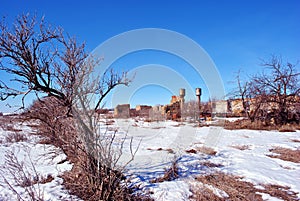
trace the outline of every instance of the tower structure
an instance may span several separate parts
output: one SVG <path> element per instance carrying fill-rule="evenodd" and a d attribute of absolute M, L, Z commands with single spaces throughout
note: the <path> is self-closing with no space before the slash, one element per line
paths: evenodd
<path fill-rule="evenodd" d="M 199 113 L 198 118 L 200 116 L 201 106 L 201 96 L 202 92 L 201 88 L 196 88 L 196 96 L 198 100 L 198 115 Z"/>
<path fill-rule="evenodd" d="M 184 100 L 185 94 L 185 89 L 183 88 L 181 88 L 179 92 L 179 96 L 180 106 L 181 111 L 183 108 L 184 103 L 185 99 Z"/>

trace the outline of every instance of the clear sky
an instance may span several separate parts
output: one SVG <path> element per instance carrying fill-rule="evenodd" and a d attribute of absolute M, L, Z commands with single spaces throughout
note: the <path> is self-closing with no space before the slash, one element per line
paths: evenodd
<path fill-rule="evenodd" d="M 260 71 L 260 59 L 267 59 L 272 54 L 280 55 L 291 62 L 295 62 L 300 59 L 300 1 L 296 0 L 210 0 L 205 1 L 199 0 L 186 1 L 172 0 L 163 1 L 159 0 L 144 1 L 146 0 L 110 1 L 89 1 L 53 0 L 49 1 L 27 0 L 1 0 L 0 15 L 5 16 L 8 22 L 12 24 L 17 15 L 29 12 L 40 16 L 44 15 L 47 21 L 54 25 L 60 26 L 71 35 L 75 35 L 78 40 L 86 43 L 88 52 L 92 51 L 101 43 L 114 36 L 127 31 L 144 28 L 159 28 L 171 30 L 184 35 L 195 41 L 204 49 L 214 62 L 221 76 L 227 93 L 232 89 L 235 73 L 240 69 L 246 74 L 250 75 Z M 209 99 L 209 93 L 201 77 L 183 60 L 164 52 L 152 51 L 143 51 L 129 54 L 113 63 L 112 66 L 118 69 L 131 70 L 140 66 L 150 64 L 160 64 L 175 70 L 178 74 L 185 78 L 192 88 L 203 87 L 204 99 Z M 166 86 L 162 86 L 154 84 L 142 86 L 131 95 L 130 102 L 133 107 L 137 104 L 167 104 L 170 100 L 170 95 L 175 93 Z M 0 111 L 8 111 L 4 103 L 0 103 Z M 190 94 L 187 99 L 194 99 Z M 3 80 L 3 73 L 0 77 Z"/>

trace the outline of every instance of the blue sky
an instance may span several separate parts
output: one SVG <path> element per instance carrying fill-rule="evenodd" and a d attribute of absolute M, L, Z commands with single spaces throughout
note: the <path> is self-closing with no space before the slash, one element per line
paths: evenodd
<path fill-rule="evenodd" d="M 59 1 L 55 0 L 49 1 L 2 0 L 0 8 L 0 15 L 7 18 L 8 23 L 12 24 L 14 19 L 18 14 L 30 12 L 40 16 L 44 15 L 47 21 L 54 25 L 60 26 L 71 35 L 75 35 L 78 40 L 86 43 L 88 52 L 93 51 L 99 44 L 116 35 L 131 30 L 145 28 L 159 28 L 171 30 L 187 36 L 196 42 L 204 49 L 214 62 L 222 78 L 227 94 L 233 86 L 235 73 L 240 69 L 246 74 L 253 74 L 261 70 L 259 59 L 267 59 L 272 54 L 280 55 L 291 62 L 295 62 L 300 59 L 300 1 L 294 0 L 264 0 L 240 1 L 236 0 L 188 1 L 171 0 L 163 1 L 156 0 L 148 1 L 95 1 Z M 154 51 L 144 51 L 130 54 L 116 61 L 112 66 L 120 70 L 125 69 L 130 70 L 139 66 L 149 64 L 160 64 L 165 65 L 173 69 L 185 78 L 191 86 L 191 88 L 200 87 L 204 89 L 204 99 L 209 99 L 209 94 L 201 77 L 186 62 L 167 53 Z M 133 106 L 137 104 L 164 104 L 169 102 L 170 96 L 175 92 L 168 90 L 167 86 L 149 86 L 142 87 L 132 95 L 130 101 Z M 6 111 L 5 103 L 0 103 L 0 111 Z M 193 95 L 187 98 L 192 99 Z M 0 79 L 4 79 L 2 74 Z"/>

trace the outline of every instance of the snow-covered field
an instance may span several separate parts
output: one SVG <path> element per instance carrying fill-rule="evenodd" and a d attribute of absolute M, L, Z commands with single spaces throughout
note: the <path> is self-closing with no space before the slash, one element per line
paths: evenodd
<path fill-rule="evenodd" d="M 300 131 L 294 132 L 263 131 L 247 130 L 226 130 L 219 127 L 195 127 L 191 124 L 184 123 L 183 125 L 171 121 L 146 123 L 148 122 L 136 122 L 132 120 L 117 120 L 117 124 L 122 128 L 127 129 L 129 135 L 142 139 L 139 150 L 135 159 L 128 167 L 128 174 L 134 178 L 135 184 L 139 185 L 142 191 L 148 191 L 153 193 L 152 197 L 158 200 L 187 200 L 191 194 L 190 190 L 193 179 L 196 175 L 203 174 L 216 170 L 236 175 L 243 176 L 245 181 L 249 181 L 260 187 L 261 184 L 275 184 L 290 187 L 292 191 L 300 193 L 300 164 L 269 157 L 267 155 L 273 154 L 269 150 L 275 147 L 282 147 L 292 149 L 300 149 L 300 135 Z M 164 169 L 170 167 L 170 161 L 174 161 L 174 158 L 178 159 L 180 178 L 173 181 L 167 181 L 160 183 L 150 183 L 151 180 L 163 175 Z M 188 153 L 185 151 L 203 147 L 210 147 L 218 153 L 212 155 L 201 153 Z M 209 169 L 202 165 L 205 162 L 209 162 L 222 165 L 221 167 L 211 168 Z M 277 200 L 279 199 L 265 195 L 263 197 L 270 200 Z M 129 124 L 135 125 L 135 127 L 124 127 Z M 175 153 L 168 152 L 171 148 Z"/>
<path fill-rule="evenodd" d="M 292 149 L 299 149 L 300 131 L 294 132 L 261 131 L 245 130 L 225 130 L 220 127 L 196 127 L 192 124 L 168 121 L 160 122 L 146 122 L 142 120 L 128 119 L 119 119 L 111 126 L 119 129 L 118 136 L 121 140 L 127 132 L 128 138 L 133 137 L 133 150 L 140 145 L 134 160 L 126 167 L 126 175 L 131 177 L 132 185 L 138 187 L 140 192 L 151 192 L 151 196 L 157 200 L 188 200 L 192 193 L 190 189 L 195 176 L 217 170 L 226 173 L 243 176 L 243 180 L 252 182 L 261 189 L 261 184 L 276 184 L 290 187 L 293 192 L 300 192 L 300 164 L 266 156 L 272 154 L 269 150 L 275 147 L 282 147 Z M 35 172 L 44 177 L 50 175 L 54 178 L 50 183 L 41 184 L 34 188 L 42 190 L 45 200 L 67 200 L 69 196 L 62 186 L 62 180 L 59 176 L 62 172 L 70 169 L 72 165 L 67 162 L 60 163 L 66 156 L 62 153 L 53 158 L 49 152 L 60 151 L 51 146 L 36 144 L 36 137 L 30 136 L 31 128 L 22 125 L 22 132 L 26 133 L 28 137 L 27 142 L 7 143 L 4 137 L 10 133 L 0 129 L 0 166 L 5 165 L 5 154 L 12 150 L 20 161 L 24 161 L 28 168 L 33 161 L 36 170 L 30 174 Z M 0 200 L 10 200 L 14 194 L 9 188 L 4 178 L 11 184 L 15 184 L 7 169 L 1 169 L 1 173 L 4 177 L 0 177 Z M 162 176 L 173 160 L 177 160 L 179 167 L 179 179 L 152 184 L 151 180 Z M 212 154 L 200 153 L 187 153 L 186 150 L 199 150 L 204 147 L 209 147 L 217 153 Z M 125 163 L 129 158 L 129 139 L 124 146 L 124 155 L 121 162 Z M 212 168 L 203 165 L 206 161 L 220 166 Z M 279 200 L 266 194 L 262 197 L 266 200 Z M 15 188 L 20 194 L 24 194 L 23 189 L 17 186 Z M 216 193 L 222 194 L 218 189 L 214 189 Z"/>

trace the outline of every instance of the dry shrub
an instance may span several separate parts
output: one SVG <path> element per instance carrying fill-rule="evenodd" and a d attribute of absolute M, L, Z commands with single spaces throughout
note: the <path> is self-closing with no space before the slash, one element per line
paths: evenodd
<path fill-rule="evenodd" d="M 23 134 L 18 132 L 12 132 L 14 133 L 10 133 L 5 137 L 5 141 L 9 143 L 22 142 L 27 141 L 27 139 L 26 135 Z"/>
<path fill-rule="evenodd" d="M 75 122 L 73 118 L 67 115 L 68 109 L 63 106 L 63 102 L 53 97 L 46 97 L 39 101 L 35 101 L 33 105 L 24 114 L 28 119 L 33 120 L 37 120 L 39 124 L 38 123 L 37 131 L 40 136 L 42 136 L 41 143 L 46 144 L 51 144 L 62 149 L 68 157 L 71 162 L 75 162 L 76 158 L 76 153 L 80 145 L 77 139 L 77 133 L 75 126 Z"/>
<path fill-rule="evenodd" d="M 75 195 L 84 200 L 136 200 L 142 200 L 141 195 L 132 195 L 133 191 L 124 184 L 125 180 L 122 170 L 114 169 L 114 167 L 110 166 L 110 163 L 117 163 L 119 151 L 117 154 L 112 146 L 115 141 L 115 135 L 111 136 L 100 136 L 87 130 L 81 129 L 80 124 L 82 119 L 77 119 L 67 114 L 69 113 L 68 109 L 64 107 L 63 102 L 52 97 L 48 97 L 40 101 L 35 102 L 33 106 L 27 111 L 26 116 L 30 119 L 35 119 L 39 121 L 38 132 L 43 138 L 43 143 L 49 143 L 61 148 L 73 164 L 72 170 L 64 173 L 62 177 L 64 180 L 64 186 L 69 190 L 71 194 Z M 108 121 L 110 125 L 114 121 Z M 125 144 L 122 141 L 121 148 Z M 123 150 L 119 150 L 121 155 Z M 94 143 L 98 141 L 98 145 Z M 82 121 L 88 120 L 87 118 Z M 103 158 L 101 162 L 101 157 Z"/>
<path fill-rule="evenodd" d="M 219 200 L 223 201 L 228 200 L 237 200 L 250 201 L 254 200 L 261 201 L 263 200 L 261 195 L 256 192 L 262 193 L 266 193 L 274 197 L 285 200 L 289 200 L 294 201 L 298 200 L 297 193 L 290 191 L 289 187 L 267 184 L 269 185 L 262 185 L 264 189 L 259 188 L 255 188 L 254 184 L 250 183 L 251 182 L 241 181 L 242 177 L 240 177 L 220 172 L 216 172 L 211 174 L 206 175 L 202 175 L 195 178 L 197 182 L 201 182 L 202 185 L 192 186 L 190 190 L 194 193 L 191 197 L 192 200 Z M 217 197 L 206 185 L 211 186 L 216 188 L 226 193 L 229 197 Z"/>
<path fill-rule="evenodd" d="M 17 129 L 15 128 L 15 124 L 21 123 L 22 118 L 21 115 L 7 115 L 5 116 L 0 116 L 0 126 L 3 130 L 8 131 L 15 132 L 19 132 L 23 130 Z"/>
<path fill-rule="evenodd" d="M 172 181 L 178 178 L 179 177 L 178 160 L 179 159 L 174 159 L 171 164 L 169 168 L 166 168 L 163 176 L 158 178 L 156 178 L 150 181 L 152 183 L 160 183 L 166 181 Z"/>
<path fill-rule="evenodd" d="M 5 184 L 18 198 L 18 200 L 30 200 L 34 201 L 39 200 L 44 200 L 43 190 L 38 186 L 46 181 L 43 177 L 39 175 L 28 153 L 26 154 L 30 161 L 29 164 L 24 164 L 24 161 L 19 161 L 14 152 L 8 151 L 5 155 L 5 164 L 1 167 L 0 171 L 0 175 L 3 179 Z M 19 192 L 15 187 L 16 186 L 22 187 L 24 189 L 24 193 Z M 8 179 L 9 176 L 14 183 L 11 183 Z"/>
<path fill-rule="evenodd" d="M 276 147 L 268 150 L 277 155 L 266 155 L 272 158 L 278 158 L 282 160 L 289 161 L 296 163 L 300 163 L 300 149 L 294 150 L 286 148 L 280 147 Z"/>
<path fill-rule="evenodd" d="M 121 172 L 115 171 L 102 166 L 98 169 L 97 167 L 99 167 L 97 163 L 93 158 L 82 152 L 78 161 L 73 167 L 71 171 L 67 172 L 63 175 L 64 185 L 69 189 L 71 193 L 85 200 L 125 200 L 129 197 L 130 198 L 132 192 L 127 188 L 122 187 L 120 184 L 121 181 L 125 179 Z"/>

